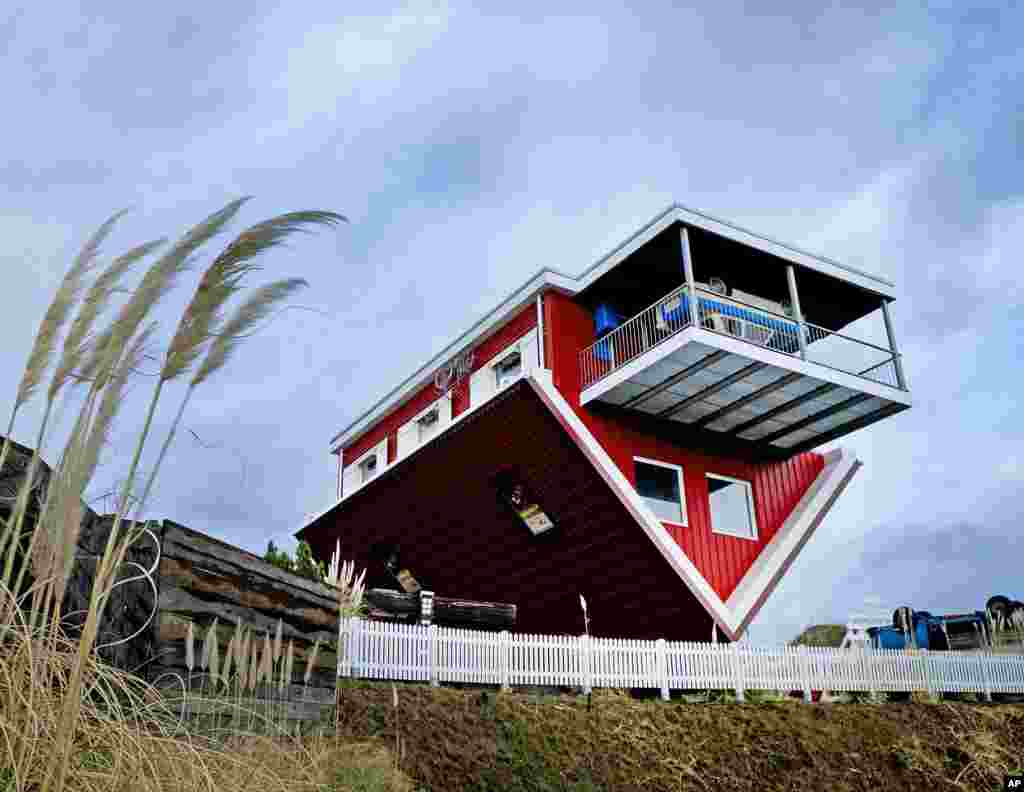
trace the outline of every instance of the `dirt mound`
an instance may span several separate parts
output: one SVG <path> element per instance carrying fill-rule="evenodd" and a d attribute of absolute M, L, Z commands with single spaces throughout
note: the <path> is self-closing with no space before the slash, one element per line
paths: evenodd
<path fill-rule="evenodd" d="M 1004 773 L 1019 772 L 1024 762 L 1024 706 L 941 703 L 808 705 L 796 702 L 738 705 L 639 700 L 611 691 L 595 691 L 590 713 L 585 697 L 535 695 L 476 690 L 433 689 L 420 685 L 398 685 L 398 709 L 394 710 L 391 685 L 349 682 L 340 689 L 339 723 L 342 735 L 351 738 L 376 737 L 394 745 L 397 724 L 402 768 L 421 787 L 438 792 L 465 790 L 759 790 L 902 790 L 943 789 L 989 790 L 1000 787 Z"/>

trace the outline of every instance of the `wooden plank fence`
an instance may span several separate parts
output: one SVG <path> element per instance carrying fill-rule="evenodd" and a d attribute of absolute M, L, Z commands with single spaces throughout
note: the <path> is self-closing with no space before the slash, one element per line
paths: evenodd
<path fill-rule="evenodd" d="M 528 685 L 581 687 L 587 692 L 594 687 L 659 689 L 666 700 L 670 690 L 732 689 L 741 702 L 746 690 L 802 690 L 806 700 L 813 690 L 871 692 L 980 693 L 990 700 L 993 693 L 1024 694 L 1024 656 L 978 651 L 941 652 L 803 647 L 762 647 L 739 644 L 714 644 L 483 632 L 461 629 L 344 619 L 339 628 L 338 676 L 411 681 L 493 684 L 505 687 Z"/>

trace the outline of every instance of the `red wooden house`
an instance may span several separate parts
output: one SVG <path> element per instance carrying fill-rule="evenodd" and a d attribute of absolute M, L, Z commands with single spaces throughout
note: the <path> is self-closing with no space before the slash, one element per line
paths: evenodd
<path fill-rule="evenodd" d="M 519 632 L 579 634 L 583 627 L 578 594 L 586 595 L 593 634 L 622 637 L 709 640 L 713 622 L 732 640 L 744 630 L 861 464 L 848 451 L 820 446 L 911 406 L 888 312 L 895 291 L 889 282 L 674 204 L 576 278 L 545 268 L 463 335 L 334 437 L 330 449 L 339 457 L 338 502 L 309 518 L 298 534 L 321 557 L 328 557 L 339 539 L 343 556 L 376 570 L 394 549 L 425 587 L 441 595 L 517 603 Z M 879 328 L 875 343 L 853 339 L 848 327 L 862 328 L 875 318 Z"/>

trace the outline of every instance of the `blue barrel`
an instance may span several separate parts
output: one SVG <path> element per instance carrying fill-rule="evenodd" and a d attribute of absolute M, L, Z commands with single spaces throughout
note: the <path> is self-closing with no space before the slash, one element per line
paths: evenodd
<path fill-rule="evenodd" d="M 617 313 L 607 304 L 599 304 L 594 313 L 595 337 L 599 338 L 622 324 L 623 318 Z"/>
<path fill-rule="evenodd" d="M 873 645 L 881 649 L 906 649 L 905 635 L 894 627 L 887 626 L 885 627 L 871 627 L 867 631 Z"/>

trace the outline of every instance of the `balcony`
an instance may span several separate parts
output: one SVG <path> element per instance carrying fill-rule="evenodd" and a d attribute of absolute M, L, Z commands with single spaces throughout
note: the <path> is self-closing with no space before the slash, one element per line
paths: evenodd
<path fill-rule="evenodd" d="M 596 402 L 717 433 L 784 455 L 809 449 L 910 407 L 899 355 L 894 350 L 815 325 L 753 303 L 757 298 L 736 299 L 695 285 L 696 302 L 691 299 L 691 287 L 684 284 L 614 329 L 580 353 L 581 405 Z"/>

